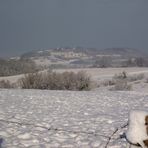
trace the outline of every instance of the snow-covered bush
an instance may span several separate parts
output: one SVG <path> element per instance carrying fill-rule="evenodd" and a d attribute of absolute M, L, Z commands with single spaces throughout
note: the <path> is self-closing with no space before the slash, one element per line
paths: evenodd
<path fill-rule="evenodd" d="M 148 79 L 147 77 L 145 82 L 148 83 Z"/>
<path fill-rule="evenodd" d="M 122 72 L 118 74 L 115 74 L 113 78 L 113 79 L 117 80 L 121 79 L 119 80 L 124 79 L 128 78 L 127 77 L 127 72 L 125 71 Z"/>
<path fill-rule="evenodd" d="M 114 83 L 116 84 L 111 88 L 110 89 L 110 90 L 117 91 L 128 91 L 132 90 L 132 85 L 130 84 L 128 84 L 127 80 L 118 80 Z"/>
<path fill-rule="evenodd" d="M 128 76 L 127 79 L 129 82 L 140 80 L 144 79 L 145 75 L 142 73 L 138 74 L 136 74 Z"/>
<path fill-rule="evenodd" d="M 100 82 L 100 85 L 103 86 L 110 86 L 115 85 L 116 81 L 113 79 L 109 79 L 111 80 L 104 80 Z"/>
<path fill-rule="evenodd" d="M 82 71 L 77 73 L 71 72 L 58 73 L 56 72 L 49 72 L 40 74 L 38 73 L 32 73 L 27 75 L 23 78 L 20 81 L 21 87 L 25 89 L 41 89 L 58 90 L 90 90 L 91 88 L 91 81 L 90 76 L 89 76 L 85 73 Z"/>
<path fill-rule="evenodd" d="M 128 83 L 128 74 L 124 71 L 118 74 L 115 74 L 113 78 L 112 79 L 113 83 L 114 81 L 114 85 L 111 89 L 110 87 L 110 90 L 117 91 L 115 90 L 122 91 L 128 91 L 132 90 L 132 85 Z"/>
<path fill-rule="evenodd" d="M 115 80 L 121 80 L 125 79 L 129 82 L 131 82 L 144 79 L 145 76 L 144 73 L 136 74 L 130 75 L 126 72 L 124 71 L 118 74 L 115 74 L 113 78 Z"/>
<path fill-rule="evenodd" d="M 9 82 L 11 81 L 5 80 L 1 80 L 0 83 L 0 88 L 14 88 L 14 85 Z"/>
<path fill-rule="evenodd" d="M 132 145 L 137 145 L 138 147 L 138 145 L 143 148 L 148 148 L 148 112 L 144 111 L 134 110 L 135 111 L 131 111 L 129 117 L 129 125 L 128 130 L 126 134 L 126 137 L 128 141 L 131 145 L 132 147 Z M 135 147 L 137 146 L 133 146 Z"/>
<path fill-rule="evenodd" d="M 42 87 L 42 74 L 36 73 L 29 73 L 31 74 L 26 74 L 24 77 L 19 80 L 19 81 L 21 88 L 26 89 L 41 89 Z"/>

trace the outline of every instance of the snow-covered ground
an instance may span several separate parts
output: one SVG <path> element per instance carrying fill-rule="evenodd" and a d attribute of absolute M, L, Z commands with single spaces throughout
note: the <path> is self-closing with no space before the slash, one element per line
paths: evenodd
<path fill-rule="evenodd" d="M 72 71 L 74 72 L 83 71 L 90 75 L 91 76 L 93 80 L 108 79 L 112 78 L 115 74 L 118 74 L 124 71 L 131 75 L 136 74 L 145 73 L 143 74 L 148 74 L 148 67 L 128 67 L 124 68 L 91 68 L 75 69 L 62 69 L 54 70 L 58 72 Z"/>
<path fill-rule="evenodd" d="M 119 128 L 126 123 L 128 119 L 128 115 L 131 110 L 136 109 L 144 110 L 148 111 L 148 93 L 142 93 L 137 91 L 125 92 L 104 91 L 100 90 L 96 91 L 81 92 L 69 91 L 53 91 L 31 90 L 9 90 L 1 89 L 0 92 L 0 145 L 3 145 L 4 148 L 20 148 L 24 147 L 35 148 L 93 148 L 104 148 L 108 142 L 110 143 L 106 146 L 109 148 L 126 148 L 126 141 L 117 137 L 128 129 L 125 128 L 121 129 Z M 109 141 L 109 137 L 113 135 L 111 140 Z M 116 131 L 117 127 L 119 129 Z"/>
<path fill-rule="evenodd" d="M 131 75 L 134 74 L 138 74 L 142 73 L 148 75 L 148 67 L 129 67 L 125 68 L 86 68 L 70 69 L 58 69 L 52 70 L 60 73 L 67 71 L 69 72 L 73 71 L 71 72 L 76 72 L 83 71 L 90 75 L 92 79 L 96 81 L 99 80 L 108 79 L 112 78 L 115 74 L 118 74 L 124 71 Z M 21 75 L 12 76 L 0 77 L 0 80 L 9 80 L 11 82 L 15 82 L 24 76 L 23 74 Z M 46 71 L 45 69 L 44 71 Z"/>

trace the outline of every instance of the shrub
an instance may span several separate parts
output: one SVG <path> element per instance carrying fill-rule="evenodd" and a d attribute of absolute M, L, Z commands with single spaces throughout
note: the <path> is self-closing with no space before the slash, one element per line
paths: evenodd
<path fill-rule="evenodd" d="M 132 90 L 132 85 L 128 84 L 129 83 L 125 80 L 117 80 L 115 86 L 114 84 L 114 88 L 113 86 L 110 90 L 114 90 L 123 91 L 128 91 Z"/>
<path fill-rule="evenodd" d="M 20 80 L 21 87 L 25 89 L 42 89 L 59 90 L 90 90 L 91 88 L 91 81 L 89 76 L 85 73 L 81 71 L 81 72 L 76 73 L 72 72 L 56 73 L 58 72 L 49 72 L 40 74 L 38 73 L 33 73 L 25 75 L 25 77 Z"/>
<path fill-rule="evenodd" d="M 31 74 L 26 74 L 25 77 L 20 79 L 20 82 L 21 88 L 26 89 L 41 89 L 42 87 L 41 88 L 42 82 L 42 75 L 38 73 L 29 73 Z"/>
<path fill-rule="evenodd" d="M 14 88 L 13 84 L 9 83 L 11 82 L 7 80 L 1 80 L 0 83 L 0 88 Z"/>
<path fill-rule="evenodd" d="M 110 80 L 105 80 L 101 81 L 99 86 L 110 86 L 115 85 L 115 81 L 116 82 L 114 79 L 108 79 Z"/>
<path fill-rule="evenodd" d="M 131 82 L 144 79 L 145 76 L 142 72 L 141 74 L 137 74 L 129 76 L 128 77 L 127 79 L 129 79 L 127 80 Z"/>
<path fill-rule="evenodd" d="M 127 73 L 124 71 L 118 74 L 115 74 L 113 78 L 114 79 L 126 79 L 127 77 Z"/>
<path fill-rule="evenodd" d="M 145 83 L 148 83 L 148 79 L 147 77 Z"/>
<path fill-rule="evenodd" d="M 113 79 L 117 80 L 121 80 L 126 79 L 127 81 L 131 82 L 144 79 L 145 75 L 143 73 L 131 75 L 128 75 L 124 70 L 122 73 L 116 74 L 114 75 Z"/>
<path fill-rule="evenodd" d="M 90 88 L 91 80 L 90 82 L 90 77 L 87 75 L 82 71 L 80 73 L 79 71 L 76 75 L 76 83 L 77 81 L 76 85 L 77 83 L 76 88 L 79 90 L 89 90 Z"/>
<path fill-rule="evenodd" d="M 115 75 L 113 78 L 115 84 L 114 87 L 113 87 L 109 90 L 115 90 L 124 91 L 128 91 L 132 89 L 132 85 L 128 84 L 128 76 L 126 72 L 124 70 L 122 73 L 116 74 Z"/>

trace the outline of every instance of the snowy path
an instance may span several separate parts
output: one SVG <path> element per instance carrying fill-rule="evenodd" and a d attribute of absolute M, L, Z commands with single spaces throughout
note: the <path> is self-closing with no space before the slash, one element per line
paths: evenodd
<path fill-rule="evenodd" d="M 21 148 L 25 147 L 34 148 L 63 148 L 96 148 L 94 147 L 104 148 L 108 140 L 108 138 L 114 131 L 118 127 L 119 127 L 127 122 L 128 116 L 129 111 L 133 109 L 143 109 L 148 110 L 148 94 L 143 94 L 131 92 L 123 92 L 93 91 L 87 92 L 53 91 L 27 90 L 0 90 L 0 144 L 7 148 Z M 119 139 L 110 143 L 108 147 L 113 148 L 124 148 L 126 144 L 124 140 Z M 116 138 L 124 131 L 121 130 L 115 134 L 114 138 Z"/>

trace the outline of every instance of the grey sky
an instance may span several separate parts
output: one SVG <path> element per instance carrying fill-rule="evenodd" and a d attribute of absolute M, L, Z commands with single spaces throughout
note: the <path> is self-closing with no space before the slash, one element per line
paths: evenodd
<path fill-rule="evenodd" d="M 34 49 L 47 48 L 68 46 L 73 47 L 77 46 L 90 47 L 95 47 L 99 49 L 113 47 L 125 47 L 141 49 L 148 50 L 148 0 L 0 0 L 0 56 L 15 55 Z"/>

